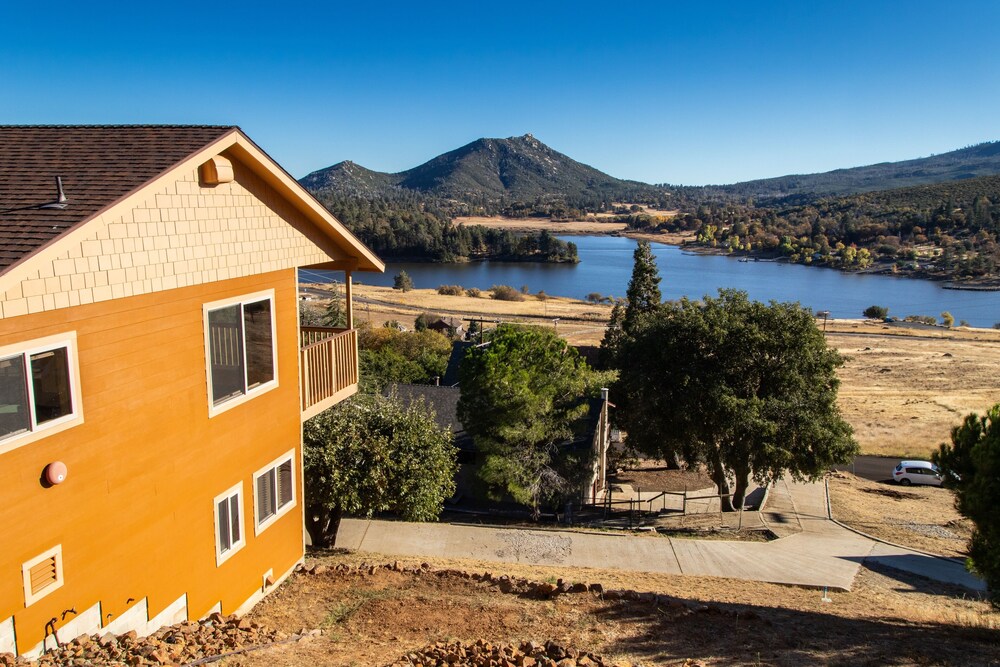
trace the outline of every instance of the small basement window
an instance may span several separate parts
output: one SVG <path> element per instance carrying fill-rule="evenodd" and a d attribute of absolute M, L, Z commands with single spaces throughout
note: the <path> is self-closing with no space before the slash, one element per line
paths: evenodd
<path fill-rule="evenodd" d="M 273 290 L 266 293 L 205 305 L 206 344 L 210 409 L 210 417 L 240 402 L 242 398 L 246 398 L 276 386 L 276 368 L 277 364 L 275 340 L 274 301 Z"/>
<path fill-rule="evenodd" d="M 61 545 L 57 545 L 22 565 L 22 570 L 25 604 L 25 608 L 59 588 L 63 585 L 63 571 Z"/>
<path fill-rule="evenodd" d="M 29 435 L 78 421 L 81 417 L 74 335 L 70 334 L 5 347 L 0 352 L 0 453 L 25 443 Z"/>
<path fill-rule="evenodd" d="M 295 505 L 295 479 L 293 462 L 294 456 L 294 449 L 273 462 L 263 469 L 254 474 L 256 530 L 257 535 Z"/>
<path fill-rule="evenodd" d="M 217 565 L 220 565 L 245 545 L 242 511 L 242 482 L 215 498 L 216 551 Z"/>

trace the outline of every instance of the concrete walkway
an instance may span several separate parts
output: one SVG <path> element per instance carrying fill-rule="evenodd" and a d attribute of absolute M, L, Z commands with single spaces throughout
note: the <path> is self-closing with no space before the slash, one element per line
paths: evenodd
<path fill-rule="evenodd" d="M 336 547 L 393 555 L 445 557 L 544 565 L 600 568 L 688 575 L 701 575 L 849 590 L 862 562 L 868 559 L 900 570 L 982 591 L 984 583 L 968 574 L 959 563 L 885 545 L 847 530 L 827 518 L 825 485 L 781 481 L 772 491 L 762 518 L 780 538 L 766 543 L 668 538 L 660 536 L 474 526 L 345 519 L 339 528 Z"/>

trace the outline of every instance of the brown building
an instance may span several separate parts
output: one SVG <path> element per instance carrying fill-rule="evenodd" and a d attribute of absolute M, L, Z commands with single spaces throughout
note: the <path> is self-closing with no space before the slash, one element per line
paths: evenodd
<path fill-rule="evenodd" d="M 303 557 L 301 421 L 357 391 L 357 349 L 350 308 L 351 272 L 384 270 L 384 264 L 247 137 L 235 127 L 93 126 L 89 127 L 0 127 L 0 535 L 0 652 L 37 653 L 48 642 L 70 640 L 79 634 L 136 629 L 141 635 L 176 621 L 247 610 L 290 572 Z M 299 329 L 296 268 L 305 266 L 344 271 L 349 316 L 347 330 Z"/>

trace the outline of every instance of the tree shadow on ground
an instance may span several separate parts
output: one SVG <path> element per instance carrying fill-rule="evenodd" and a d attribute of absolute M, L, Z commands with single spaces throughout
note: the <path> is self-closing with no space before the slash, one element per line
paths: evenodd
<path fill-rule="evenodd" d="M 961 578 L 967 585 L 959 583 L 946 583 L 919 573 L 921 570 L 929 574 L 938 564 L 936 559 L 910 554 L 855 557 L 844 557 L 845 560 L 859 562 L 863 567 L 906 585 L 895 590 L 903 593 L 916 592 L 947 597 L 979 600 L 986 599 L 985 584 L 969 573 L 959 561 L 950 559 L 952 563 L 945 566 L 953 570 L 954 575 Z"/>
<path fill-rule="evenodd" d="M 917 664 L 994 665 L 1000 662 L 1000 632 L 941 623 L 908 621 L 896 618 L 870 619 L 848 618 L 831 613 L 804 611 L 751 605 L 713 604 L 706 607 L 681 608 L 655 603 L 623 603 L 610 606 L 596 612 L 599 621 L 625 623 L 643 630 L 618 639 L 605 649 L 610 653 L 627 653 L 654 664 L 670 664 L 687 659 L 705 660 L 714 665 L 760 664 L 769 665 L 904 665 Z"/>

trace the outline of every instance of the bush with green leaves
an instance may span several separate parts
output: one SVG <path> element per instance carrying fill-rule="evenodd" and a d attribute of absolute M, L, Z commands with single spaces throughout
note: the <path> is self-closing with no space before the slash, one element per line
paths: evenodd
<path fill-rule="evenodd" d="M 496 300 L 509 301 L 524 301 L 525 299 L 524 294 L 512 287 L 507 285 L 493 285 L 490 289 L 491 298 Z"/>
<path fill-rule="evenodd" d="M 370 517 L 377 513 L 389 512 L 409 521 L 432 521 L 440 515 L 444 501 L 454 493 L 457 453 L 450 430 L 437 425 L 433 414 L 421 401 L 405 407 L 397 398 L 361 394 L 308 420 L 304 426 L 304 465 L 306 526 L 314 546 L 333 545 L 343 515 Z"/>
<path fill-rule="evenodd" d="M 872 305 L 865 309 L 863 312 L 864 317 L 871 319 L 884 320 L 888 315 L 889 310 L 886 306 Z"/>
<path fill-rule="evenodd" d="M 997 403 L 985 415 L 969 414 L 960 426 L 953 427 L 950 444 L 942 444 L 932 459 L 941 468 L 945 485 L 955 491 L 957 510 L 972 521 L 975 527 L 969 545 L 969 557 L 972 566 L 986 581 L 994 607 L 1000 610 L 1000 506 L 1000 407 Z"/>
<path fill-rule="evenodd" d="M 360 387 L 363 392 L 379 392 L 392 382 L 402 383 L 431 384 L 435 376 L 444 376 L 451 351 L 451 341 L 445 336 L 429 329 L 415 332 L 404 332 L 394 328 L 381 327 L 364 329 L 359 332 L 359 347 Z"/>
<path fill-rule="evenodd" d="M 942 311 L 941 316 L 942 324 L 946 327 L 951 328 L 954 324 L 954 318 L 952 314 L 948 311 Z"/>

